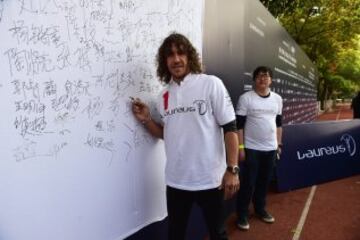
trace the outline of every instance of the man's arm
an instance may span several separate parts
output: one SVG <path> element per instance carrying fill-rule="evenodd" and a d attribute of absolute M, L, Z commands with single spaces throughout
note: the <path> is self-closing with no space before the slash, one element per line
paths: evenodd
<path fill-rule="evenodd" d="M 238 141 L 236 131 L 236 121 L 234 120 L 223 126 L 224 133 L 224 137 L 226 153 L 226 158 L 227 166 L 231 169 L 237 168 L 239 171 L 237 158 L 238 154 Z M 238 190 L 240 185 L 239 181 L 238 172 L 232 172 L 227 169 L 224 174 L 222 184 L 219 189 L 224 189 L 225 200 L 231 198 Z"/>
<path fill-rule="evenodd" d="M 238 141 L 236 133 L 236 121 L 232 102 L 230 97 L 222 81 L 215 77 L 211 77 L 213 81 L 212 82 L 214 85 L 213 91 L 210 96 L 212 104 L 214 117 L 216 122 L 223 128 L 225 145 L 226 155 L 226 160 L 228 168 L 225 172 L 223 177 L 221 186 L 219 188 L 224 190 L 224 195 L 225 199 L 227 199 L 234 195 L 238 190 L 240 185 L 239 183 L 237 153 L 238 155 Z"/>
<path fill-rule="evenodd" d="M 151 116 L 150 119 L 148 122 L 144 123 L 144 125 L 146 128 L 150 133 L 152 135 L 155 137 L 162 139 L 163 139 L 163 126 L 162 126 L 151 119 Z"/>
<path fill-rule="evenodd" d="M 282 145 L 282 127 L 278 127 L 277 130 L 277 141 L 279 145 Z"/>
<path fill-rule="evenodd" d="M 244 137 L 244 128 L 246 120 L 246 116 L 238 115 L 236 116 L 237 120 L 237 127 L 238 131 L 237 132 L 239 144 L 239 157 L 238 155 L 239 161 L 241 161 L 245 160 L 245 154 Z"/>
<path fill-rule="evenodd" d="M 282 115 L 277 115 L 276 118 L 276 127 L 277 125 L 276 136 L 278 145 L 277 152 L 280 156 L 282 148 Z"/>
<path fill-rule="evenodd" d="M 136 119 L 142 123 L 149 132 L 149 133 L 155 137 L 163 139 L 163 126 L 157 123 L 152 119 L 150 114 L 149 107 L 139 99 L 138 98 L 132 100 L 132 110 Z"/>
<path fill-rule="evenodd" d="M 231 131 L 225 133 L 225 144 L 227 160 L 227 165 L 230 166 L 237 166 L 238 164 L 238 146 L 239 146 L 237 134 L 235 132 Z"/>
<path fill-rule="evenodd" d="M 244 131 L 243 129 L 239 129 L 237 133 L 238 140 L 239 144 L 238 149 L 239 147 L 239 151 L 238 160 L 240 161 L 244 161 L 245 159 L 245 154 L 244 137 Z"/>

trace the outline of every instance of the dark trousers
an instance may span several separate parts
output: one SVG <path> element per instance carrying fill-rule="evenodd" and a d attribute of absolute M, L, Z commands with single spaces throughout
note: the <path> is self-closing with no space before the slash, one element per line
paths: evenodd
<path fill-rule="evenodd" d="M 208 229 L 211 240 L 227 240 L 227 237 L 224 226 L 224 195 L 223 190 L 213 189 L 198 191 L 189 191 L 176 189 L 168 186 L 166 191 L 167 197 L 168 221 L 169 225 L 168 234 L 168 240 L 184 240 L 185 238 L 187 224 L 193 203 L 197 203 L 201 209 Z"/>
<path fill-rule="evenodd" d="M 276 155 L 276 151 L 261 151 L 249 149 L 245 149 L 245 160 L 242 167 L 240 177 L 240 189 L 238 193 L 237 200 L 237 213 L 239 218 L 248 217 L 248 211 L 251 200 L 253 201 L 255 212 L 260 212 L 265 210 L 266 202 L 266 196 L 270 181 L 272 176 L 275 160 Z"/>

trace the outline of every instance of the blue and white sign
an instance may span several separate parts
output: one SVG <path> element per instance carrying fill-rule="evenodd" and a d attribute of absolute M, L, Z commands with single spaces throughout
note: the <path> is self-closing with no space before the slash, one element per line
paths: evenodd
<path fill-rule="evenodd" d="M 284 146 L 281 158 L 277 163 L 276 169 L 278 186 L 278 191 L 288 191 L 294 189 L 310 186 L 325 182 L 358 174 L 360 174 L 360 120 L 353 120 L 351 121 L 323 122 L 284 126 L 284 134 L 283 138 Z"/>

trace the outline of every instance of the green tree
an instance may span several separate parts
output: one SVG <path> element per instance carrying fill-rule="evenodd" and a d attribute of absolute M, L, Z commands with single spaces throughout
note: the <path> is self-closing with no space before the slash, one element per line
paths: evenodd
<path fill-rule="evenodd" d="M 286 0 L 260 0 L 281 23 L 289 33 L 302 48 L 316 65 L 319 71 L 318 92 L 318 99 L 325 100 L 333 97 L 348 95 L 349 91 L 354 91 L 360 87 L 359 68 L 360 70 L 360 37 L 360 1 L 356 0 L 296 0 L 292 1 Z"/>

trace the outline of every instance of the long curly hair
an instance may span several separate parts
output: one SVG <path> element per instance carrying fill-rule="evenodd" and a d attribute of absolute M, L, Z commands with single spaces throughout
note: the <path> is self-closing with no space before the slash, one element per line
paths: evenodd
<path fill-rule="evenodd" d="M 158 53 L 156 57 L 157 69 L 157 75 L 160 81 L 166 84 L 170 82 L 171 78 L 171 74 L 167 66 L 167 57 L 172 53 L 171 49 L 173 45 L 177 48 L 182 50 L 187 56 L 189 69 L 191 73 L 202 73 L 202 68 L 200 58 L 198 53 L 194 47 L 188 39 L 184 35 L 177 33 L 173 33 L 166 37 L 163 42 L 159 48 Z"/>

